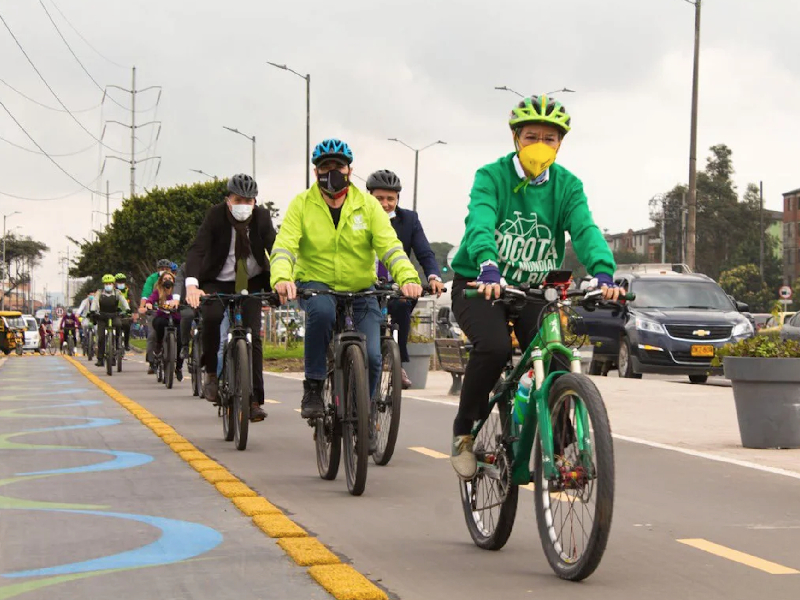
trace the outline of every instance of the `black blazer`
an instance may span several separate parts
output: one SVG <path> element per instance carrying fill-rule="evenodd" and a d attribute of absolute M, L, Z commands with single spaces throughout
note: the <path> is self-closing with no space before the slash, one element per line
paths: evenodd
<path fill-rule="evenodd" d="M 211 207 L 208 211 L 194 241 L 188 251 L 185 269 L 185 276 L 197 278 L 201 288 L 206 283 L 216 280 L 225 263 L 229 253 L 233 229 L 226 215 L 227 207 L 225 202 Z M 263 207 L 255 206 L 249 228 L 249 237 L 252 252 L 256 261 L 264 270 L 264 288 L 269 289 L 269 262 L 268 257 L 272 249 L 276 234 L 269 211 Z"/>
<path fill-rule="evenodd" d="M 410 257 L 412 251 L 425 272 L 426 277 L 433 275 L 441 276 L 434 252 L 431 248 L 421 224 L 417 212 L 397 207 L 395 211 L 396 215 L 391 221 L 399 240 L 402 244 L 406 254 Z"/>

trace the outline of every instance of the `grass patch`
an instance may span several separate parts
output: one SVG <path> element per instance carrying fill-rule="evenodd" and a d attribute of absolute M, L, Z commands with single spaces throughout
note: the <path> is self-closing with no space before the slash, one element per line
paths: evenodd
<path fill-rule="evenodd" d="M 282 346 L 277 346 L 266 342 L 263 346 L 263 354 L 264 360 L 268 360 L 303 359 L 304 355 L 304 348 L 303 344 L 298 344 L 287 349 Z"/>
<path fill-rule="evenodd" d="M 145 339 L 131 339 L 130 341 L 130 345 L 137 348 L 142 350 L 146 350 L 146 346 L 147 340 Z"/>

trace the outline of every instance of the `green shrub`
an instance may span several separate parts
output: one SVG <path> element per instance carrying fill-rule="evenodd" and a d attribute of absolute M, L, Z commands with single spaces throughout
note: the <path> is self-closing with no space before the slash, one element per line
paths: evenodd
<path fill-rule="evenodd" d="M 717 367 L 722 365 L 722 360 L 725 356 L 765 358 L 800 358 L 800 342 L 789 340 L 782 341 L 766 334 L 747 339 L 731 344 L 727 344 L 717 350 L 712 365 Z"/>

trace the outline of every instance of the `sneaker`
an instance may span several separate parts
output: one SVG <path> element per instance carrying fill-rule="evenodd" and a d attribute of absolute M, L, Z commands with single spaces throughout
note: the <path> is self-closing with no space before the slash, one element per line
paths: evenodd
<path fill-rule="evenodd" d="M 147 370 L 147 374 L 150 375 L 156 374 L 153 366 L 151 365 L 149 365 Z"/>
<path fill-rule="evenodd" d="M 180 382 L 183 380 L 183 374 L 182 369 L 178 368 L 177 367 L 175 373 L 177 381 Z"/>
<path fill-rule="evenodd" d="M 180 352 L 180 356 L 181 360 L 187 360 L 189 355 L 189 350 L 188 346 L 183 346 Z"/>
<path fill-rule="evenodd" d="M 267 418 L 267 413 L 263 409 L 256 401 L 251 402 L 250 413 L 250 422 L 261 422 Z"/>
<path fill-rule="evenodd" d="M 104 365 L 104 360 L 99 358 L 95 364 L 95 366 L 99 367 L 103 367 Z"/>
<path fill-rule="evenodd" d="M 402 387 L 405 390 L 410 388 L 413 382 L 411 381 L 407 375 L 407 374 L 404 369 L 401 369 Z"/>
<path fill-rule="evenodd" d="M 473 449 L 474 440 L 472 435 L 454 436 L 453 440 L 451 456 L 451 463 L 458 476 L 464 481 L 468 481 L 474 478 L 477 470 L 477 461 Z"/>
<path fill-rule="evenodd" d="M 217 403 L 218 383 L 217 376 L 213 374 L 206 373 L 206 380 L 204 390 L 204 398 L 208 401 L 215 404 Z"/>
<path fill-rule="evenodd" d="M 320 380 L 313 380 L 307 379 L 303 381 L 304 393 L 301 403 L 301 417 L 307 419 L 323 417 L 325 408 L 323 400 L 321 395 L 324 382 Z"/>

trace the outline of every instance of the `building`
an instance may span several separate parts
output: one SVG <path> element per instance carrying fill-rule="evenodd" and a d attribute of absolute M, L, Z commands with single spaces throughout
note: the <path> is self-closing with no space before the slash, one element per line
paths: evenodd
<path fill-rule="evenodd" d="M 783 219 L 783 211 L 765 210 L 764 211 L 765 229 L 766 233 L 777 240 L 778 242 L 774 251 L 775 258 L 782 261 L 784 256 L 783 243 L 784 236 Z"/>
<path fill-rule="evenodd" d="M 658 237 L 655 228 L 635 230 L 630 229 L 626 232 L 615 234 L 605 234 L 605 238 L 612 252 L 619 253 L 625 252 L 638 254 L 646 257 L 649 262 L 660 262 L 661 242 L 660 237 Z"/>
<path fill-rule="evenodd" d="M 783 194 L 784 201 L 783 220 L 783 244 L 784 284 L 793 285 L 800 277 L 800 246 L 798 242 L 800 238 L 800 203 L 800 188 Z"/>

